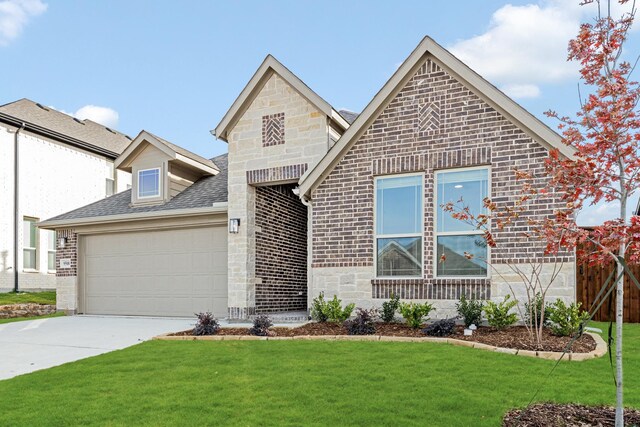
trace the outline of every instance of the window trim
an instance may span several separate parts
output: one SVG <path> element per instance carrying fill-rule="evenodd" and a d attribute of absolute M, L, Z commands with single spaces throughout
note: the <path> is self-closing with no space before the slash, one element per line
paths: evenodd
<path fill-rule="evenodd" d="M 425 172 L 415 172 L 413 173 L 403 173 L 374 176 L 373 189 L 373 239 L 374 277 L 377 279 L 393 280 L 398 279 L 420 279 L 424 278 L 425 270 L 425 232 L 424 228 L 425 226 Z M 377 229 L 377 184 L 379 180 L 402 177 L 410 177 L 413 176 L 421 176 L 421 186 L 422 190 L 420 194 L 421 203 L 420 228 L 419 236 L 417 233 L 384 234 L 378 236 Z M 421 241 L 421 268 L 420 275 L 412 276 L 390 276 L 378 275 L 378 271 L 377 267 L 378 263 L 377 244 L 379 238 L 407 238 L 405 237 L 420 237 Z"/>
<path fill-rule="evenodd" d="M 49 230 L 48 237 L 48 243 L 50 243 L 49 240 L 53 239 L 53 251 L 48 245 L 47 250 L 47 269 L 48 273 L 56 273 L 57 265 L 56 261 L 57 247 L 57 232 L 54 230 Z M 53 269 L 50 268 L 49 261 L 49 255 L 53 253 L 54 258 L 54 262 Z"/>
<path fill-rule="evenodd" d="M 491 279 L 491 271 L 489 264 L 491 257 L 491 249 L 487 244 L 486 274 L 481 276 L 439 276 L 437 270 L 438 263 L 437 242 L 439 236 L 477 235 L 481 235 L 484 233 L 480 230 L 445 232 L 437 232 L 439 207 L 438 196 L 438 176 L 442 174 L 471 170 L 479 170 L 483 169 L 487 170 L 487 197 L 491 197 L 492 180 L 491 179 L 491 165 L 478 165 L 480 166 L 458 167 L 434 170 L 433 191 L 433 198 L 434 202 L 433 211 L 433 274 L 434 279 L 452 280 L 475 279 Z M 491 220 L 487 224 L 488 228 L 491 229 Z"/>
<path fill-rule="evenodd" d="M 23 225 L 22 248 L 22 272 L 39 272 L 39 252 L 38 248 L 40 243 L 39 228 L 35 225 L 39 222 L 38 218 L 27 216 L 23 216 Z M 34 246 L 26 246 L 26 237 L 24 234 L 24 222 L 32 222 L 35 228 L 35 239 Z M 32 267 L 25 267 L 25 262 L 24 251 L 26 250 L 33 250 L 34 254 L 35 265 Z"/>
<path fill-rule="evenodd" d="M 162 198 L 162 177 L 161 168 L 157 167 L 156 168 L 140 169 L 137 172 L 137 187 L 136 196 L 138 200 L 144 200 Z M 154 195 L 142 196 L 140 194 L 141 187 L 140 182 L 140 173 L 149 171 L 158 171 L 158 193 Z"/>

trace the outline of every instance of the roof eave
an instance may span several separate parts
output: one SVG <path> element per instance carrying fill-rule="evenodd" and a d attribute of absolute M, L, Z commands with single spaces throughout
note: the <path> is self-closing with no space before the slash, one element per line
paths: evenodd
<path fill-rule="evenodd" d="M 68 219 L 56 220 L 47 220 L 37 223 L 38 228 L 53 230 L 64 228 L 70 228 L 78 226 L 101 224 L 109 224 L 123 222 L 139 221 L 153 219 L 194 216 L 198 215 L 209 214 L 223 213 L 227 212 L 228 202 L 220 202 L 207 207 L 168 210 L 112 215 Z"/>

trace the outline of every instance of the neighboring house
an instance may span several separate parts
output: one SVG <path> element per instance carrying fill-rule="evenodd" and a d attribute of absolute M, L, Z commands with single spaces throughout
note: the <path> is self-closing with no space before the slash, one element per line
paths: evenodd
<path fill-rule="evenodd" d="M 39 229 L 37 225 L 39 221 L 105 197 L 125 189 L 130 183 L 130 174 L 115 170 L 113 164 L 115 159 L 131 141 L 127 136 L 89 120 L 79 120 L 60 112 L 26 99 L 23 99 L 0 106 L 0 243 L 0 291 L 13 290 L 54 289 L 56 283 L 55 272 L 57 268 L 55 253 L 57 249 L 56 237 L 52 231 Z"/>
<path fill-rule="evenodd" d="M 527 227 L 527 217 L 494 235 L 500 247 L 490 252 L 479 233 L 440 211 L 440 204 L 462 197 L 477 212 L 485 196 L 500 201 L 517 200 L 520 185 L 514 181 L 513 166 L 540 175 L 550 147 L 569 157 L 574 154 L 553 131 L 429 38 L 425 38 L 360 114 L 338 112 L 271 56 L 267 57 L 214 131 L 216 137 L 228 142 L 229 154 L 211 160 L 212 164 L 146 132 L 140 133 L 115 164 L 134 173 L 134 189 L 115 197 L 45 221 L 42 226 L 56 230 L 68 239 L 64 250 L 57 253 L 70 268 L 58 271 L 59 308 L 75 312 L 110 314 L 190 315 L 195 311 L 212 310 L 219 317 L 246 318 L 257 313 L 307 310 L 312 299 L 322 292 L 362 307 L 378 306 L 393 293 L 407 300 L 429 300 L 435 303 L 438 317 L 452 316 L 456 300 L 463 294 L 475 299 L 500 299 L 512 290 L 522 293 L 506 262 L 546 261 L 542 245 L 519 237 L 517 232 Z M 561 274 L 546 296 L 575 299 L 575 256 L 565 254 Z M 531 216 L 549 216 L 562 201 L 551 196 L 535 205 Z M 492 271 L 477 259 L 489 257 L 496 270 Z M 183 187 L 172 186 L 179 169 Z M 467 259 L 465 252 L 476 254 L 476 259 Z"/>

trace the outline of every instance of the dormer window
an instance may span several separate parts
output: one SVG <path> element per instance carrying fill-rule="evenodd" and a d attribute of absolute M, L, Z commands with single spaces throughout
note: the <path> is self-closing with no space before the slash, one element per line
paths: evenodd
<path fill-rule="evenodd" d="M 138 171 L 138 199 L 151 198 L 160 196 L 160 168 L 154 168 L 152 169 L 146 169 Z"/>

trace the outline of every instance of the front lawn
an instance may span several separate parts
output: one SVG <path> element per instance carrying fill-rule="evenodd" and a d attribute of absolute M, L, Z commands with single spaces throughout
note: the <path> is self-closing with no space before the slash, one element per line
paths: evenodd
<path fill-rule="evenodd" d="M 54 305 L 56 304 L 56 291 L 45 291 L 43 292 L 21 292 L 17 293 L 13 292 L 5 293 L 0 293 L 0 305 L 20 304 L 27 303 Z"/>
<path fill-rule="evenodd" d="M 315 341 L 153 341 L 108 354 L 0 382 L 0 425 L 278 425 L 425 425 L 434 426 L 499 425 L 502 415 L 511 408 L 526 405 L 536 389 L 543 385 L 537 401 L 576 402 L 590 404 L 613 403 L 615 390 L 607 357 L 583 362 L 562 362 L 546 385 L 545 378 L 555 362 L 440 344 L 417 343 Z M 640 325 L 626 325 L 625 367 L 626 405 L 640 407 Z"/>

